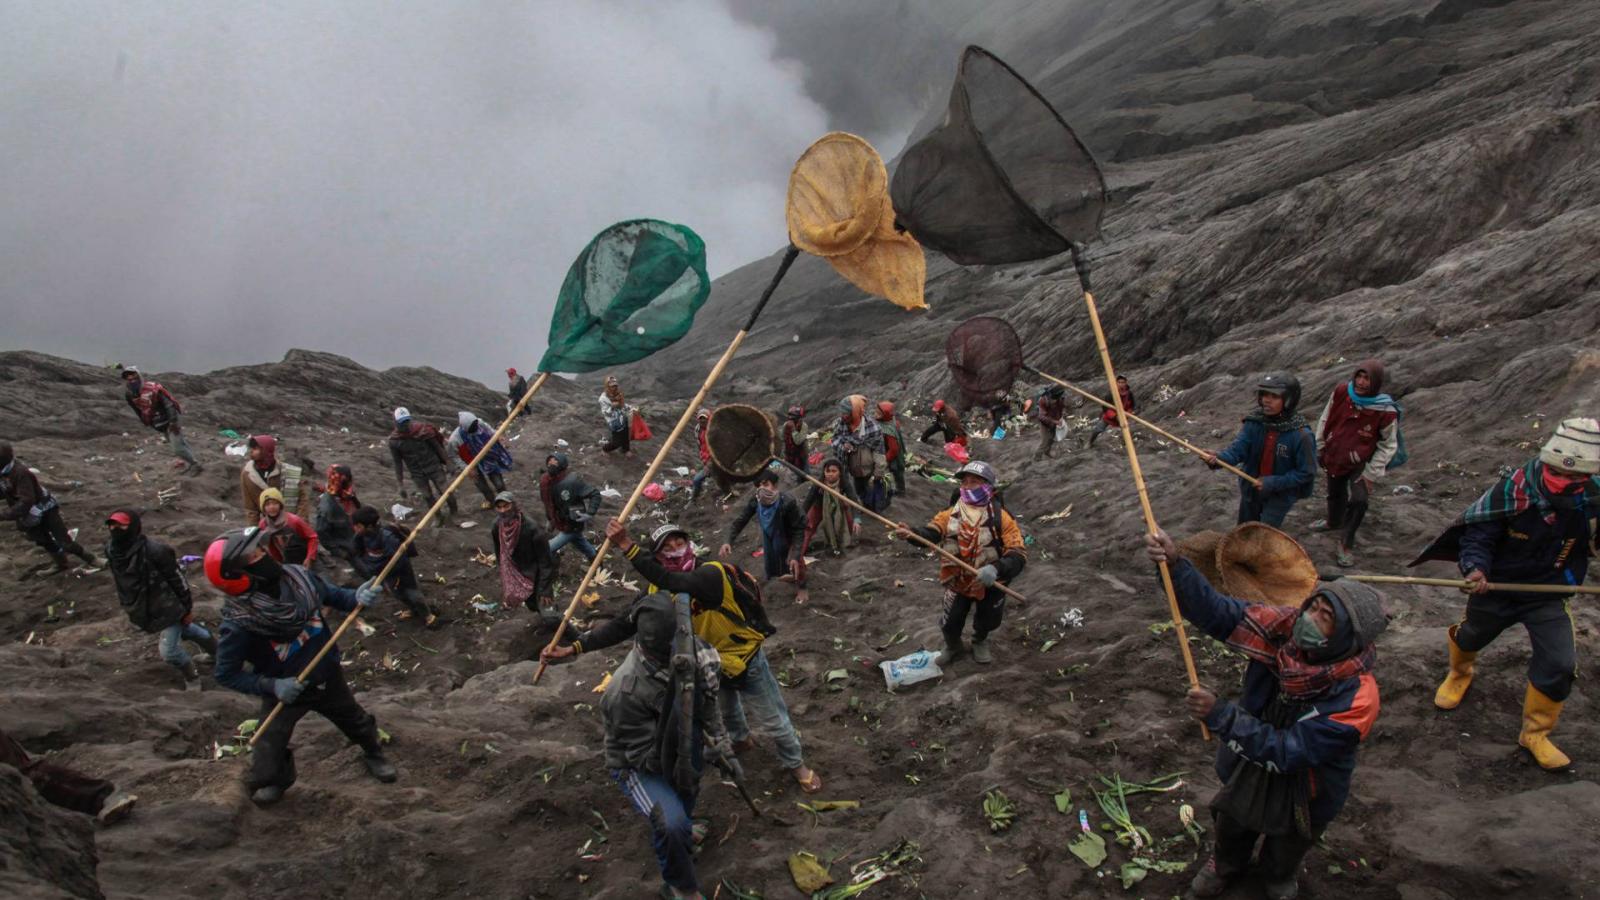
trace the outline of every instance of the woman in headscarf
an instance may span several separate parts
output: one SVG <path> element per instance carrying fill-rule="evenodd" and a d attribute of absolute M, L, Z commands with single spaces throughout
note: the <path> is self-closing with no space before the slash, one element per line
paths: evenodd
<path fill-rule="evenodd" d="M 495 497 L 497 549 L 497 559 L 504 603 L 509 609 L 527 604 L 530 609 L 539 612 L 546 622 L 556 621 L 560 617 L 553 607 L 553 584 L 558 564 L 550 550 L 547 537 L 529 517 L 522 513 L 512 492 L 502 491 Z"/>
<path fill-rule="evenodd" d="M 599 398 L 600 411 L 609 431 L 609 438 L 600 448 L 607 453 L 619 451 L 626 455 L 631 455 L 630 443 L 631 439 L 630 421 L 633 408 L 627 405 L 615 376 L 606 376 L 604 389 Z"/>
<path fill-rule="evenodd" d="M 858 497 L 866 497 L 871 487 L 871 482 L 879 467 L 879 460 L 884 455 L 885 445 L 883 434 L 876 420 L 867 414 L 867 399 L 864 395 L 854 394 L 843 399 L 838 406 L 840 415 L 832 441 L 833 454 L 845 464 Z"/>
<path fill-rule="evenodd" d="M 860 527 L 854 516 L 854 509 L 816 485 L 812 485 L 804 504 L 807 522 L 804 545 L 808 549 L 814 537 L 820 532 L 827 550 L 834 556 L 838 556 L 851 545 L 853 537 L 859 533 Z M 836 459 L 829 459 L 822 464 L 821 481 L 853 501 L 860 502 L 849 478 L 844 477 L 843 463 Z"/>
<path fill-rule="evenodd" d="M 241 471 L 242 505 L 248 522 L 261 514 L 260 494 L 268 488 L 278 488 L 291 511 L 303 518 L 310 515 L 309 502 L 309 487 L 302 483 L 303 471 L 301 467 L 280 462 L 277 455 L 277 441 L 272 435 L 252 435 L 248 440 L 248 458 Z"/>
<path fill-rule="evenodd" d="M 355 490 L 353 472 L 348 465 L 336 464 L 327 469 L 325 488 L 314 517 L 314 526 L 321 545 L 333 555 L 355 565 L 355 539 L 351 517 L 361 505 Z"/>
<path fill-rule="evenodd" d="M 1356 533 L 1366 513 L 1373 484 L 1406 461 L 1399 425 L 1401 406 L 1383 390 L 1386 368 L 1378 359 L 1361 360 L 1350 379 L 1336 386 L 1320 417 L 1315 432 L 1318 439 L 1318 462 L 1327 474 L 1327 517 L 1310 525 L 1313 530 L 1339 531 L 1340 539 L 1336 562 L 1344 568 L 1355 565 L 1353 550 Z"/>

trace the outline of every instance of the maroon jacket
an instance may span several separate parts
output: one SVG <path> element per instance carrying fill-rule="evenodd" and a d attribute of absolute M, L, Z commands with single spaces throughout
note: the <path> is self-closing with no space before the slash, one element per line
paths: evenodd
<path fill-rule="evenodd" d="M 1349 399 L 1349 381 L 1339 383 L 1334 389 L 1318 424 L 1319 463 L 1330 476 L 1339 477 L 1360 472 L 1367 478 L 1381 478 L 1398 446 L 1395 425 L 1399 414 L 1391 407 L 1359 407 Z M 1366 360 L 1359 364 L 1358 371 L 1365 370 L 1371 380 L 1373 394 L 1381 392 L 1384 374 L 1383 364 L 1375 360 Z"/>

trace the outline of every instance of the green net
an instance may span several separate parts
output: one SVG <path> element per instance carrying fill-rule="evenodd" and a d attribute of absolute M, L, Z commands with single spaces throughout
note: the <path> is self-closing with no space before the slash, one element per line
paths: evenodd
<path fill-rule="evenodd" d="M 574 261 L 561 288 L 549 335 L 549 346 L 538 367 L 543 372 L 585 372 L 639 360 L 675 342 L 687 333 L 711 289 L 703 241 L 689 227 L 643 218 L 617 223 L 598 234 Z"/>

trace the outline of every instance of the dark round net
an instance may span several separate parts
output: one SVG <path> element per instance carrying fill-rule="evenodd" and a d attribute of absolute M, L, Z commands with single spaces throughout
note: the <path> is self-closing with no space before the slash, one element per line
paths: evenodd
<path fill-rule="evenodd" d="M 970 45 L 963 54 L 944 123 L 904 152 L 891 181 L 891 195 L 898 223 L 923 244 L 964 265 L 1015 263 L 1048 257 L 1068 250 L 1071 242 L 1085 242 L 1097 236 L 1105 202 L 1105 182 L 1091 153 L 1051 105 L 1010 67 L 984 49 Z"/>
<path fill-rule="evenodd" d="M 772 419 L 767 413 L 755 407 L 741 404 L 731 404 L 718 407 L 713 411 L 707 427 L 707 442 L 713 467 L 731 482 L 750 482 L 766 467 L 775 455 L 776 445 L 776 428 Z"/>
<path fill-rule="evenodd" d="M 968 320 L 951 331 L 946 343 L 947 364 L 953 380 L 971 403 L 992 400 L 1009 392 L 1023 363 L 1022 347 L 1016 332 L 1005 320 L 990 316 L 980 316 Z"/>

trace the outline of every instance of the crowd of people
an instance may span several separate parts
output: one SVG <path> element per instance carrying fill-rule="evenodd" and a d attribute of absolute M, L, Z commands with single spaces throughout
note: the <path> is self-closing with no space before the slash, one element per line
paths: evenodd
<path fill-rule="evenodd" d="M 710 760 L 737 774 L 757 735 L 770 739 L 777 761 L 804 793 L 822 789 L 764 649 L 778 633 L 767 613 L 765 591 L 774 583 L 792 583 L 797 604 L 808 601 L 808 555 L 850 553 L 865 515 L 885 515 L 907 491 L 911 450 L 894 403 L 853 393 L 840 401 L 821 437 L 808 431 L 806 408 L 789 406 L 779 428 L 781 461 L 759 472 L 713 553 L 701 556 L 686 529 L 668 522 L 637 538 L 615 517 L 602 530 L 645 585 L 623 614 L 550 642 L 540 659 L 552 664 L 628 642 L 629 650 L 601 699 L 605 762 L 625 797 L 648 821 L 667 894 L 701 897 L 692 857 L 705 829 L 694 817 L 701 766 Z M 226 596 L 216 634 L 195 620 L 193 596 L 175 550 L 145 532 L 139 511 L 122 507 L 107 514 L 105 560 L 131 624 L 158 637 L 158 653 L 195 690 L 201 676 L 186 643 L 211 656 L 216 683 L 285 710 L 257 740 L 246 781 L 257 804 L 276 803 L 296 780 L 291 735 L 304 713 L 319 712 L 362 749 L 367 770 L 381 782 L 399 777 L 378 740 L 377 725 L 345 682 L 336 648 L 309 664 L 332 637 L 327 610 L 351 615 L 390 596 L 426 628 L 441 624 L 409 561 L 417 551 L 406 528 L 360 500 L 353 467 L 336 462 L 317 484 L 310 466 L 284 463 L 272 435 L 249 436 L 239 500 L 253 525 L 219 536 L 203 553 L 204 575 Z M 1168 566 L 1183 617 L 1248 660 L 1236 700 L 1196 687 L 1186 698 L 1187 710 L 1219 736 L 1214 854 L 1190 886 L 1195 897 L 1218 896 L 1254 862 L 1275 900 L 1295 897 L 1302 860 L 1346 802 L 1361 745 L 1379 716 L 1375 642 L 1388 623 L 1381 594 L 1353 580 L 1323 581 L 1297 607 L 1248 603 L 1220 593 L 1162 532 L 1145 537 L 1150 561 Z M 1497 481 L 1417 558 L 1456 562 L 1469 592 L 1463 619 L 1446 633 L 1447 674 L 1434 699 L 1443 711 L 1460 705 L 1474 677 L 1476 654 L 1512 625 L 1523 624 L 1533 644 L 1519 742 L 1544 769 L 1563 769 L 1571 761 L 1550 741 L 1575 672 L 1575 639 L 1563 592 L 1518 592 L 1515 585 L 1581 585 L 1596 542 L 1590 519 L 1600 495 L 1600 421 L 1571 417 L 1528 462 Z M 1326 516 L 1309 526 L 1337 537 L 1337 565 L 1354 566 L 1357 536 L 1381 481 L 1407 461 L 1400 404 L 1387 392 L 1384 363 L 1369 358 L 1333 387 L 1314 426 L 1301 413 L 1301 382 L 1286 372 L 1261 377 L 1234 441 L 1201 460 L 1242 470 L 1236 521 L 1282 526 L 1296 503 L 1311 496 L 1321 468 L 1327 492 Z M 450 482 L 471 479 L 494 517 L 501 597 L 553 626 L 558 559 L 568 547 L 590 562 L 604 499 L 560 448 L 547 453 L 536 479 L 541 522 L 507 485 L 516 462 L 489 422 L 464 410 L 449 435 L 400 407 L 388 440 L 398 494 L 407 498 L 406 474 L 419 497 L 460 515 Z M 1009 588 L 1030 561 L 1022 530 L 1006 507 L 999 472 L 979 459 L 957 403 L 936 400 L 920 443 L 943 438 L 956 492 L 921 526 L 900 522 L 892 535 L 943 547 L 940 667 L 993 664 Z M 64 570 L 72 553 L 93 567 L 100 560 L 71 537 L 57 500 L 6 444 L 0 443 L 0 518 L 11 519 Z M 178 398 L 133 367 L 122 368 L 126 399 L 143 423 L 161 433 L 186 474 L 202 470 L 181 430 Z M 628 455 L 649 429 L 611 376 L 599 397 L 604 452 Z M 1033 459 L 1050 458 L 1069 430 L 1065 392 L 1049 385 L 1023 405 L 1041 435 Z M 698 459 L 687 502 L 698 503 L 708 479 L 725 498 L 735 486 L 713 457 L 708 440 L 710 409 L 695 416 Z M 753 521 L 761 571 L 746 571 L 731 560 Z M 977 403 L 998 436 L 1012 423 L 1008 400 Z M 1080 447 L 1119 423 L 1113 408 L 1095 417 Z M 508 410 L 527 392 L 526 380 L 508 368 Z M 1137 401 L 1127 379 L 1116 379 L 1117 405 L 1132 413 Z M 93 812 L 111 791 L 95 784 L 79 806 Z M 785 471 L 807 490 L 802 500 L 783 489 Z M 346 566 L 358 586 L 339 586 Z"/>

